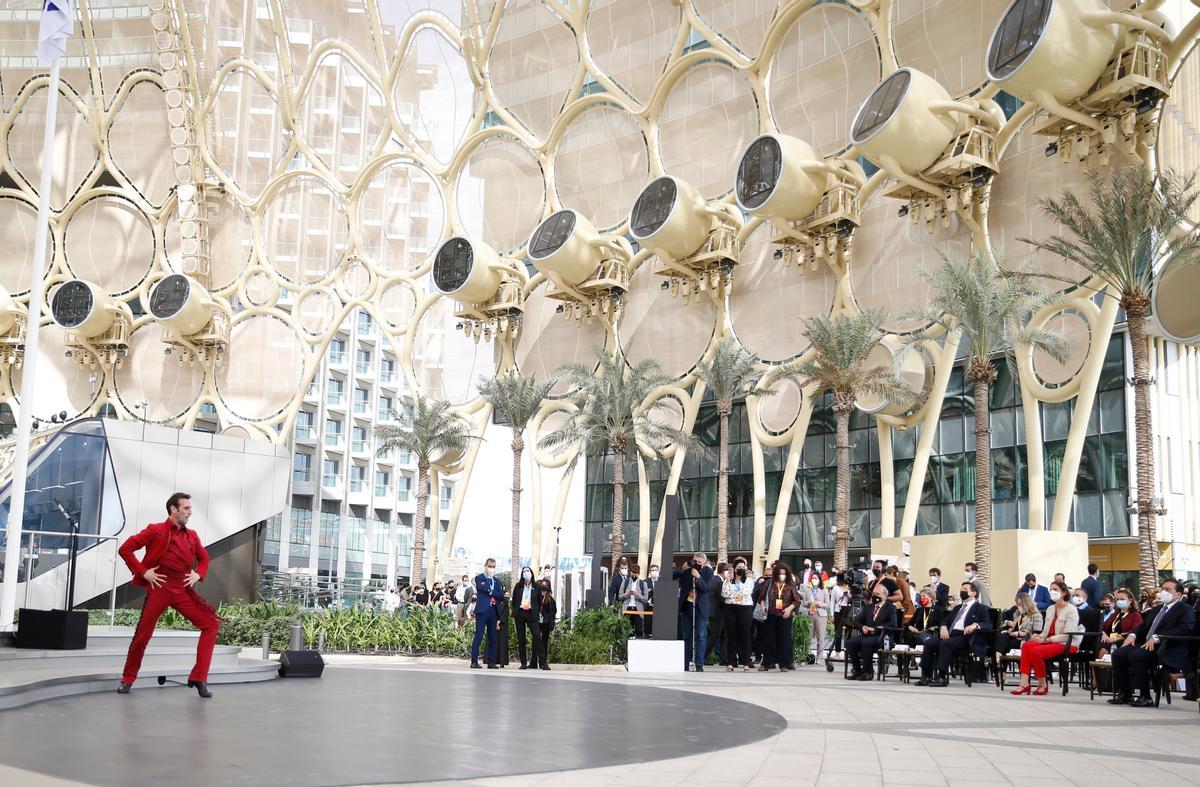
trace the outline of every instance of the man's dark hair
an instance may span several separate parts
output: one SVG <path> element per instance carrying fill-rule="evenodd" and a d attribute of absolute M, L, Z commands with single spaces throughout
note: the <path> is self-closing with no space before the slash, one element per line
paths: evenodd
<path fill-rule="evenodd" d="M 929 573 L 933 574 L 936 573 L 940 577 L 942 572 L 941 572 L 940 568 L 935 567 L 930 569 L 929 568 Z"/>
<path fill-rule="evenodd" d="M 179 508 L 182 500 L 191 499 L 191 495 L 189 493 L 181 492 L 176 492 L 169 497 L 166 503 L 166 509 L 168 516 L 172 513 L 173 508 Z"/>
<path fill-rule="evenodd" d="M 976 563 L 972 562 L 965 562 L 964 566 L 974 572 L 978 571 L 978 567 Z"/>
<path fill-rule="evenodd" d="M 974 584 L 970 581 L 963 581 L 960 586 L 960 590 L 964 588 L 968 588 L 972 591 L 977 593 L 977 590 Z"/>
<path fill-rule="evenodd" d="M 1165 588 L 1168 583 L 1172 584 L 1174 588 L 1173 592 L 1178 593 L 1183 589 L 1183 583 L 1178 579 L 1172 577 L 1163 580 L 1161 584 Z"/>
<path fill-rule="evenodd" d="M 651 564 L 649 567 L 650 570 L 658 569 L 660 567 L 656 564 Z"/>
<path fill-rule="evenodd" d="M 877 565 L 884 569 L 887 565 L 887 561 L 881 559 L 877 559 L 873 561 L 872 566 Z"/>
<path fill-rule="evenodd" d="M 1092 575 L 1098 573 L 1099 569 L 1097 564 L 1091 563 L 1087 565 L 1087 574 Z"/>
<path fill-rule="evenodd" d="M 1036 575 L 1032 573 L 1028 573 L 1025 577 L 1025 581 L 1027 582 L 1031 580 L 1035 581 L 1036 583 Z"/>

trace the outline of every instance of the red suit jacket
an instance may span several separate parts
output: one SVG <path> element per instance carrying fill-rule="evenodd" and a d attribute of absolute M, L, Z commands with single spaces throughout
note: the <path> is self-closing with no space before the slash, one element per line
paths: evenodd
<path fill-rule="evenodd" d="M 132 582 L 137 586 L 146 588 L 150 585 L 143 577 L 145 569 L 157 567 L 166 554 L 171 538 L 183 536 L 190 539 L 193 551 L 199 561 L 195 569 L 202 581 L 205 577 L 210 563 L 210 558 L 197 533 L 191 529 L 186 529 L 180 533 L 173 528 L 173 523 L 169 519 L 163 522 L 151 524 L 125 541 L 119 548 L 118 552 L 133 575 Z M 146 549 L 144 560 L 140 563 L 133 553 L 142 548 Z"/>

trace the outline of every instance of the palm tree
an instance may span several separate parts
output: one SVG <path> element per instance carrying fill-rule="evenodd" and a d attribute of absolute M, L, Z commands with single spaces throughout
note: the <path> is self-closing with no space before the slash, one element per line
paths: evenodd
<path fill-rule="evenodd" d="M 831 392 L 836 425 L 836 444 L 837 456 L 834 567 L 847 569 L 850 539 L 849 524 L 849 494 L 850 478 L 849 455 L 849 420 L 857 399 L 865 395 L 889 401 L 904 403 L 914 399 L 913 393 L 900 384 L 896 371 L 890 366 L 867 366 L 868 357 L 883 338 L 882 326 L 886 317 L 881 310 L 871 310 L 858 314 L 841 314 L 832 318 L 826 315 L 805 319 L 805 334 L 812 346 L 813 357 L 784 366 L 778 374 L 779 379 L 792 378 L 803 387 L 810 386 Z"/>
<path fill-rule="evenodd" d="M 560 452 L 574 446 L 581 450 L 572 460 L 572 465 L 583 452 L 601 456 L 610 450 L 613 457 L 612 565 L 615 569 L 623 551 L 624 464 L 629 453 L 641 449 L 657 453 L 670 444 L 700 450 L 699 442 L 690 433 L 655 421 L 651 416 L 670 408 L 663 397 L 645 407 L 646 399 L 657 389 L 674 381 L 664 374 L 656 361 L 649 358 L 630 365 L 619 349 L 611 356 L 602 349 L 597 349 L 598 370 L 582 364 L 568 364 L 558 370 L 559 379 L 569 387 L 576 410 L 564 425 L 543 437 L 539 443 L 542 447 Z"/>
<path fill-rule="evenodd" d="M 711 360 L 697 365 L 696 377 L 707 386 L 716 399 L 716 407 L 719 418 L 719 451 L 717 517 L 717 564 L 728 562 L 728 462 L 729 458 L 728 427 L 734 398 L 742 394 L 748 397 L 769 395 L 773 392 L 751 384 L 758 372 L 756 360 L 732 338 L 726 337 L 720 341 Z"/>
<path fill-rule="evenodd" d="M 524 448 L 523 433 L 548 393 L 555 384 L 554 380 L 539 382 L 535 377 L 525 377 L 515 370 L 487 379 L 480 379 L 479 390 L 481 397 L 490 404 L 512 431 L 511 445 L 513 456 L 511 546 L 512 570 L 514 581 L 520 576 L 519 558 L 520 554 L 519 535 L 520 529 L 521 471 L 521 458 Z"/>
<path fill-rule="evenodd" d="M 973 403 L 975 422 L 975 479 L 974 551 L 980 582 L 987 583 L 990 577 L 990 552 L 992 525 L 992 489 L 989 399 L 990 385 L 999 375 L 993 356 L 1010 353 L 1016 344 L 1064 362 L 1070 346 L 1065 338 L 1043 326 L 1029 327 L 1029 320 L 1043 307 L 1054 302 L 1058 296 L 1046 292 L 1036 284 L 1037 275 L 1029 261 L 1010 270 L 1003 269 L 992 254 L 977 253 L 967 258 L 951 258 L 943 254 L 943 266 L 933 270 L 922 269 L 918 272 L 931 286 L 930 303 L 910 316 L 914 319 L 931 323 L 930 327 L 910 333 L 904 340 L 909 349 L 932 338 L 935 325 L 965 343 L 967 362 L 965 377 L 973 386 Z"/>
<path fill-rule="evenodd" d="M 414 522 L 413 561 L 411 575 L 413 583 L 423 579 L 426 513 L 430 493 L 429 484 L 429 470 L 431 461 L 445 455 L 464 451 L 472 439 L 469 426 L 462 418 L 451 412 L 451 403 L 441 400 L 432 400 L 417 394 L 412 416 L 402 418 L 393 414 L 399 425 L 382 424 L 375 427 L 374 432 L 378 440 L 377 455 L 383 455 L 395 447 L 412 453 L 417 458 L 417 501 Z M 432 526 L 436 527 L 440 517 L 434 516 Z"/>
<path fill-rule="evenodd" d="M 1195 232 L 1182 231 L 1199 196 L 1195 174 L 1182 176 L 1171 171 L 1156 177 L 1136 165 L 1104 175 L 1095 171 L 1089 173 L 1089 187 L 1082 200 L 1070 191 L 1058 199 L 1041 199 L 1038 206 L 1063 229 L 1065 233 L 1042 241 L 1021 240 L 1073 262 L 1105 282 L 1104 296 L 1116 298 L 1125 312 L 1132 352 L 1135 407 L 1136 471 L 1139 555 L 1139 579 L 1142 587 L 1157 587 L 1156 508 L 1151 504 L 1155 482 L 1152 417 L 1150 403 L 1151 379 L 1145 321 L 1150 312 L 1150 297 L 1153 280 L 1170 266 L 1194 264 L 1200 256 L 1200 239 Z"/>

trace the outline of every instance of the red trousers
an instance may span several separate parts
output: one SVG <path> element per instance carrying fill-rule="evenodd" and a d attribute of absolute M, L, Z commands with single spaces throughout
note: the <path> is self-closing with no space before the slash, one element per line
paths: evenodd
<path fill-rule="evenodd" d="M 1020 672 L 1022 676 L 1028 675 L 1031 669 L 1038 680 L 1044 679 L 1046 672 L 1045 660 L 1057 657 L 1064 652 L 1065 645 L 1061 643 L 1044 643 L 1024 642 L 1021 647 Z M 1073 653 L 1078 648 L 1071 648 Z"/>
<path fill-rule="evenodd" d="M 123 672 L 122 682 L 132 684 L 137 677 L 146 648 L 153 634 L 157 622 L 168 607 L 173 607 L 200 631 L 195 664 L 189 676 L 189 680 L 206 683 L 218 632 L 219 619 L 214 609 L 194 590 L 183 586 L 180 578 L 173 578 L 159 587 L 148 590 L 141 615 L 130 646 Z"/>

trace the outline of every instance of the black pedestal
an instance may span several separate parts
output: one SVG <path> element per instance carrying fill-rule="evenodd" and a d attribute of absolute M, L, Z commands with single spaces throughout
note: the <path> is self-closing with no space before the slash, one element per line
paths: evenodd
<path fill-rule="evenodd" d="M 19 612 L 17 633 L 15 643 L 17 647 L 24 648 L 55 650 L 66 650 L 85 649 L 87 643 L 88 611 L 44 610 L 21 608 Z"/>

